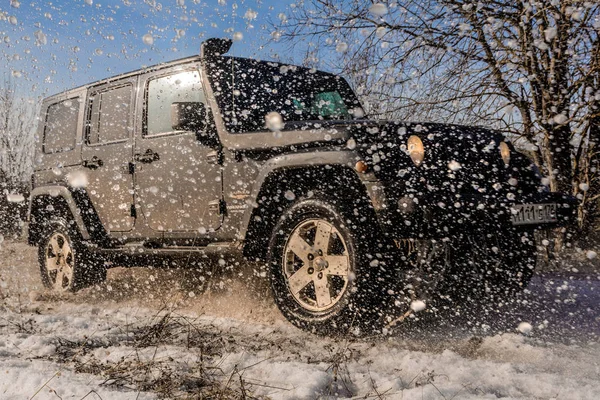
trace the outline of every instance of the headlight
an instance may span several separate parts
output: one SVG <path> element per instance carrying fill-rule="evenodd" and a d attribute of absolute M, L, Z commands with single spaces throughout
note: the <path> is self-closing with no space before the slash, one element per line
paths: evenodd
<path fill-rule="evenodd" d="M 506 167 L 508 167 L 510 163 L 511 154 L 510 153 L 510 149 L 506 142 L 501 142 L 499 145 L 499 149 L 501 157 Z"/>
<path fill-rule="evenodd" d="M 407 151 L 415 165 L 420 166 L 424 159 L 424 147 L 423 143 L 419 137 L 415 135 L 413 135 L 408 138 L 407 145 Z"/>

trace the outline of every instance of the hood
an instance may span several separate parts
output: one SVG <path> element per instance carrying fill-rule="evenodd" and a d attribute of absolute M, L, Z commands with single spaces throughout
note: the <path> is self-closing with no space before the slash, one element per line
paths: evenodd
<path fill-rule="evenodd" d="M 419 191 L 487 194 L 516 191 L 515 183 L 536 188 L 539 184 L 539 179 L 535 174 L 530 161 L 516 151 L 500 132 L 484 128 L 445 124 L 423 123 L 408 123 L 389 121 L 382 122 L 366 121 L 349 126 L 350 136 L 355 140 L 358 151 L 378 178 L 384 181 L 401 181 Z M 407 139 L 413 135 L 420 138 L 424 147 L 424 158 L 422 163 L 417 167 L 407 152 Z M 500 154 L 500 143 L 506 141 L 511 153 L 511 161 L 507 167 Z M 522 186 L 519 190 L 523 192 Z"/>

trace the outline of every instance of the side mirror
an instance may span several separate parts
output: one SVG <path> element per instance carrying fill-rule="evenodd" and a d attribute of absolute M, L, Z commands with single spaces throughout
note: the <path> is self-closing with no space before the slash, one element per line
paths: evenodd
<path fill-rule="evenodd" d="M 171 125 L 173 130 L 178 130 L 199 132 L 205 130 L 207 125 L 207 114 L 205 104 L 198 102 L 176 102 L 171 104 Z"/>

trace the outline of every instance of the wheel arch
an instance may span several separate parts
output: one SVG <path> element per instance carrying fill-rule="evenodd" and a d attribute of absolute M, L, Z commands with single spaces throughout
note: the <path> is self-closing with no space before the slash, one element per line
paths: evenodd
<path fill-rule="evenodd" d="M 55 216 L 63 217 L 68 222 L 69 227 L 76 228 L 82 239 L 86 240 L 90 238 L 89 232 L 78 209 L 77 205 L 71 193 L 66 187 L 60 186 L 47 186 L 49 187 L 37 188 L 32 191 L 30 201 L 29 218 L 28 243 L 31 245 L 38 245 L 46 223 Z"/>
<path fill-rule="evenodd" d="M 272 232 L 283 212 L 294 204 L 298 199 L 311 197 L 311 195 L 326 195 L 328 201 L 335 203 L 339 202 L 346 206 L 351 203 L 354 207 L 368 207 L 368 218 L 376 218 L 367 188 L 354 170 L 347 165 L 341 164 L 301 165 L 291 166 L 270 170 L 261 182 L 260 189 L 255 197 L 256 201 L 253 208 L 245 220 L 242 231 L 244 242 L 243 255 L 249 258 L 266 261 L 268 257 L 268 247 Z"/>

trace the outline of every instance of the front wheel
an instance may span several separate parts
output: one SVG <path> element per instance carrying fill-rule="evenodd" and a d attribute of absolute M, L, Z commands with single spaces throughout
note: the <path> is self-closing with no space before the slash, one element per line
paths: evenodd
<path fill-rule="evenodd" d="M 272 290 L 277 305 L 285 317 L 298 327 L 319 333 L 346 332 L 356 333 L 371 329 L 380 316 L 381 299 L 383 290 L 379 283 L 380 267 L 379 262 L 375 257 L 372 225 L 356 223 L 353 215 L 325 201 L 308 199 L 299 202 L 286 211 L 275 228 L 270 243 L 270 270 Z"/>
<path fill-rule="evenodd" d="M 39 244 L 38 251 L 38 256 L 42 281 L 45 287 L 59 293 L 73 292 L 106 280 L 106 269 L 102 260 L 89 252 L 77 237 L 68 227 L 67 222 L 57 219 L 49 224 Z"/>

